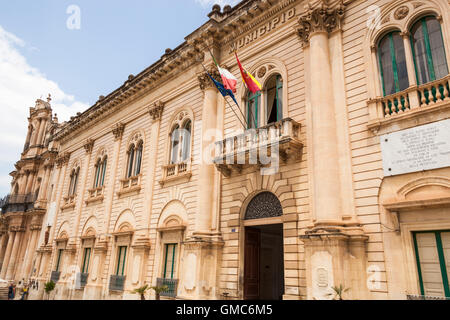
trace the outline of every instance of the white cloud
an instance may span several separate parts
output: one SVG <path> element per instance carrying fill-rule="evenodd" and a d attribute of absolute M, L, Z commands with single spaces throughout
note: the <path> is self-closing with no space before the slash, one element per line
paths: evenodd
<path fill-rule="evenodd" d="M 211 7 L 215 4 L 219 4 L 222 8 L 226 5 L 230 5 L 233 6 L 239 3 L 242 0 L 194 0 L 198 3 L 203 7 L 206 7 L 204 8 L 211 6 Z"/>
<path fill-rule="evenodd" d="M 20 50 L 39 50 L 28 45 L 22 40 L 13 34 L 6 31 L 0 25 L 0 106 L 2 113 L 0 120 L 0 145 L 2 152 L 0 159 L 0 196 L 10 190 L 8 173 L 14 169 L 14 163 L 18 160 L 22 151 L 26 136 L 28 124 L 29 108 L 34 106 L 36 99 L 41 98 L 46 98 L 49 92 L 52 96 L 52 105 L 53 111 L 58 114 L 59 121 L 65 121 L 78 112 L 85 110 L 89 105 L 78 101 L 74 97 L 63 92 L 56 82 L 50 80 L 42 73 L 28 64 L 25 57 L 21 54 Z"/>

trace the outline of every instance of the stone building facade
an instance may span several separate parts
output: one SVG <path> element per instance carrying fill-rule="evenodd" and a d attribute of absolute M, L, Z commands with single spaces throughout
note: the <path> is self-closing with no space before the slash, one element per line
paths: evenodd
<path fill-rule="evenodd" d="M 130 291 L 145 284 L 169 286 L 164 299 L 329 299 L 332 286 L 344 285 L 347 299 L 405 299 L 412 296 L 450 297 L 450 168 L 449 139 L 450 96 L 448 62 L 450 58 L 450 2 L 446 0 L 269 0 L 245 0 L 233 8 L 214 6 L 207 22 L 192 33 L 174 50 L 167 49 L 161 59 L 108 95 L 102 96 L 90 109 L 61 124 L 53 117 L 50 102 L 40 100 L 30 109 L 29 130 L 24 151 L 14 170 L 11 195 L 2 202 L 0 253 L 1 279 L 38 279 L 39 287 L 31 291 L 32 299 L 44 298 L 43 284 L 51 279 L 56 282 L 55 299 L 137 299 Z M 236 94 L 241 109 L 223 98 L 205 73 L 202 64 L 216 77 L 210 49 L 221 65 L 239 76 L 235 54 L 264 87 L 260 93 L 252 96 L 240 82 Z"/>

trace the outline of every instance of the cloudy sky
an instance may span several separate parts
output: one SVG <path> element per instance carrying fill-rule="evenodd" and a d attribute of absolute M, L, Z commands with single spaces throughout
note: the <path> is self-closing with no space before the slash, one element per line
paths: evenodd
<path fill-rule="evenodd" d="M 8 174 L 14 170 L 14 164 L 20 157 L 26 135 L 29 110 L 38 98 L 46 98 L 49 92 L 52 96 L 52 106 L 60 121 L 65 121 L 78 112 L 83 111 L 98 100 L 99 95 L 106 95 L 121 85 L 129 75 L 138 73 L 159 59 L 166 48 L 174 48 L 182 42 L 185 36 L 204 23 L 214 3 L 236 5 L 239 0 L 172 0 L 168 1 L 150 0 L 69 0 L 42 0 L 38 1 L 17 0 L 1 2 L 0 7 L 0 106 L 2 113 L 0 120 L 0 198 L 9 193 L 11 178 Z"/>

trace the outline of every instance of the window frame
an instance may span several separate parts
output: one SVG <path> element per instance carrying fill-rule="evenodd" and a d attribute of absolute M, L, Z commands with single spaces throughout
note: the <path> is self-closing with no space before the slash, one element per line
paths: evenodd
<path fill-rule="evenodd" d="M 246 119 L 247 129 L 255 129 L 259 128 L 259 121 L 258 117 L 260 109 L 259 103 L 260 104 L 261 104 L 262 98 L 262 93 L 263 92 L 259 91 L 253 94 L 252 92 L 248 91 L 247 95 L 247 99 L 246 103 L 247 109 Z M 251 111 L 251 104 L 252 100 L 254 103 L 254 109 L 255 110 Z M 252 123 L 254 120 L 254 123 L 255 127 L 252 127 L 251 121 Z"/>
<path fill-rule="evenodd" d="M 443 251 L 441 234 L 450 232 L 450 230 L 426 230 L 422 231 L 416 231 L 412 232 L 412 236 L 414 245 L 414 252 L 416 260 L 419 282 L 420 291 L 422 296 L 425 296 L 425 290 L 423 281 L 422 270 L 420 262 L 419 252 L 418 248 L 417 235 L 420 234 L 431 233 L 435 234 L 436 240 L 436 247 L 438 254 L 444 291 L 446 298 L 450 298 L 450 286 L 449 279 L 447 273 L 447 268 L 445 258 Z"/>
<path fill-rule="evenodd" d="M 176 262 L 177 256 L 178 243 L 165 243 L 164 246 L 164 255 L 163 278 L 166 279 L 175 279 L 176 274 L 177 260 Z M 170 277 L 171 278 L 167 277 L 167 263 L 169 255 L 169 247 L 173 247 L 172 254 L 172 260 L 171 273 Z"/>
<path fill-rule="evenodd" d="M 284 88 L 284 83 L 283 78 L 280 73 L 275 73 L 270 75 L 267 79 L 266 83 L 270 83 L 269 82 L 274 76 L 276 79 L 275 87 L 269 89 L 266 85 L 264 90 L 265 94 L 265 108 L 266 112 L 265 115 L 266 121 L 265 121 L 267 126 L 268 125 L 274 123 L 274 122 L 269 123 L 269 119 L 270 115 L 268 111 L 269 106 L 268 101 L 269 96 L 267 92 L 271 89 L 275 89 L 275 98 L 277 102 L 276 110 L 277 114 L 277 118 L 276 122 L 277 122 L 283 119 L 283 100 L 282 102 L 283 95 L 281 98 L 281 102 L 280 100 L 279 93 L 281 89 L 281 92 Z"/>
<path fill-rule="evenodd" d="M 60 272 L 61 265 L 63 253 L 64 253 L 64 249 L 58 249 L 57 258 L 56 263 L 55 272 Z"/>
<path fill-rule="evenodd" d="M 117 251 L 116 268 L 116 270 L 115 275 L 124 277 L 123 276 L 125 275 L 126 262 L 127 256 L 128 246 L 118 246 Z M 122 250 L 124 249 L 123 262 L 121 263 L 122 254 Z M 120 271 L 121 269 L 122 273 L 120 275 Z M 121 265 L 122 263 L 122 267 Z"/>
<path fill-rule="evenodd" d="M 90 247 L 85 247 L 83 251 L 83 259 L 82 268 L 81 272 L 84 273 L 84 274 L 89 273 L 90 261 L 92 250 L 92 248 Z M 86 253 L 89 251 L 89 254 Z"/>

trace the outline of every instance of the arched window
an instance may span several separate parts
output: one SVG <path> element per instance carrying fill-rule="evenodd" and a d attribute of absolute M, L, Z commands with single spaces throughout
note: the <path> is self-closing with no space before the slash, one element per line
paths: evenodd
<path fill-rule="evenodd" d="M 182 144 L 181 161 L 184 162 L 188 161 L 191 154 L 191 130 L 192 124 L 191 120 L 187 120 L 183 127 L 182 133 L 181 136 L 182 140 Z"/>
<path fill-rule="evenodd" d="M 261 92 L 259 91 L 254 94 L 250 92 L 248 93 L 247 102 L 247 112 L 246 110 L 247 116 L 246 114 L 247 120 L 247 128 L 250 129 L 257 128 L 258 126 L 258 115 L 260 110 L 261 104 Z"/>
<path fill-rule="evenodd" d="M 107 163 L 107 157 L 106 155 L 103 159 L 103 160 L 99 158 L 96 163 L 95 169 L 95 173 L 94 188 L 99 188 L 104 186 L 104 182 L 106 173 Z"/>
<path fill-rule="evenodd" d="M 134 176 L 136 176 L 140 174 L 141 172 L 141 166 L 143 147 L 143 142 L 139 140 L 138 145 L 136 150 L 135 161 Z"/>
<path fill-rule="evenodd" d="M 129 178 L 133 176 L 133 170 L 135 151 L 135 147 L 133 143 L 129 148 L 128 153 L 128 159 L 127 174 L 127 178 Z"/>
<path fill-rule="evenodd" d="M 383 92 L 385 96 L 404 90 L 409 87 L 409 83 L 407 69 L 405 53 L 403 40 L 399 31 L 394 31 L 383 37 L 379 43 L 378 48 L 378 52 Z"/>
<path fill-rule="evenodd" d="M 128 154 L 127 176 L 127 178 L 130 178 L 138 176 L 141 172 L 142 163 L 143 147 L 143 142 L 144 141 L 140 140 L 136 142 L 136 146 L 134 143 L 129 147 Z"/>
<path fill-rule="evenodd" d="M 170 149 L 170 164 L 177 164 L 179 160 L 180 140 L 180 129 L 179 125 L 176 125 L 173 129 L 170 135 L 171 146 Z"/>
<path fill-rule="evenodd" d="M 76 192 L 78 181 L 80 169 L 79 167 L 77 168 L 72 170 L 72 172 L 70 176 L 69 192 L 69 196 L 73 196 L 77 193 Z"/>
<path fill-rule="evenodd" d="M 411 41 L 416 71 L 417 80 L 419 85 L 427 83 L 445 77 L 448 73 L 448 68 L 440 23 L 435 17 L 429 16 L 421 19 L 414 24 L 411 30 Z"/>
<path fill-rule="evenodd" d="M 266 123 L 269 124 L 277 122 L 282 120 L 283 114 L 282 106 L 283 92 L 283 81 L 281 76 L 277 74 L 270 77 L 267 83 L 267 86 L 265 90 L 266 98 Z"/>

